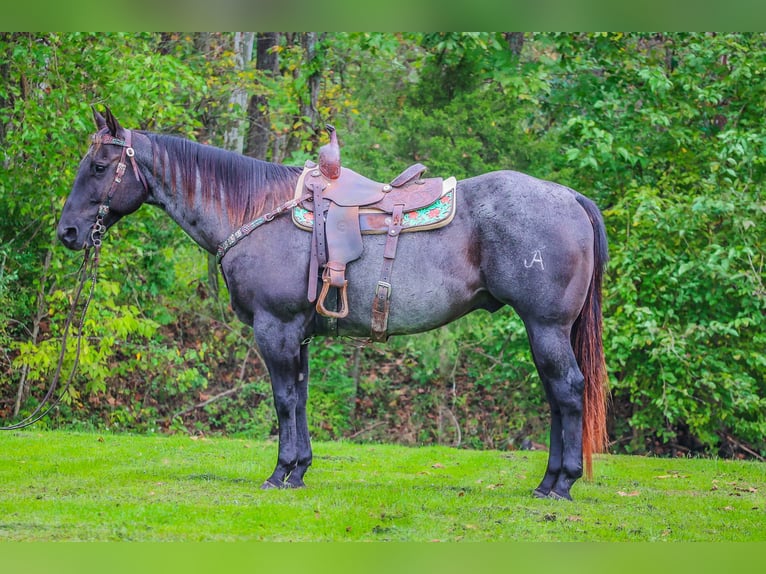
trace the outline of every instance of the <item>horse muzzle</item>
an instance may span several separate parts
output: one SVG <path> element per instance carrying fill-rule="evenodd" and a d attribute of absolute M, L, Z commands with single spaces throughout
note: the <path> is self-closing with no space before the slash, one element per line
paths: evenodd
<path fill-rule="evenodd" d="M 57 236 L 64 246 L 71 250 L 82 250 L 90 241 L 90 233 L 81 234 L 80 230 L 76 227 L 70 226 L 62 226 L 60 225 L 57 230 Z"/>

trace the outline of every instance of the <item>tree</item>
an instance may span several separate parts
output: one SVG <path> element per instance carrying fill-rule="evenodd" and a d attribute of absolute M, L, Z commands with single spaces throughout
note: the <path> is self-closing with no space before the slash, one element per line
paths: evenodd
<path fill-rule="evenodd" d="M 249 126 L 247 144 L 245 153 L 253 157 L 266 160 L 272 137 L 268 107 L 268 97 L 259 89 L 249 98 L 248 111 Z M 256 48 L 256 69 L 258 73 L 266 78 L 273 79 L 279 72 L 279 54 L 278 50 L 280 33 L 275 32 L 257 33 Z"/>
<path fill-rule="evenodd" d="M 229 127 L 224 134 L 224 148 L 239 153 L 243 153 L 247 126 L 247 119 L 246 112 L 250 96 L 245 86 L 238 83 L 232 87 L 229 98 L 229 107 L 234 116 Z M 241 76 L 248 70 L 252 56 L 253 44 L 255 33 L 251 32 L 235 32 L 232 43 L 233 67 L 235 74 Z"/>

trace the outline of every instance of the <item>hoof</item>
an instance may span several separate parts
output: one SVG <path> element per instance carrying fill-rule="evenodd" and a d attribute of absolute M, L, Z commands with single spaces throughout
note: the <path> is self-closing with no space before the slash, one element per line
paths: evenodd
<path fill-rule="evenodd" d="M 284 484 L 280 484 L 273 481 L 273 479 L 268 479 L 261 485 L 260 489 L 263 490 L 267 490 L 284 488 Z"/>
<path fill-rule="evenodd" d="M 302 479 L 292 479 L 288 478 L 285 482 L 278 482 L 274 479 L 270 478 L 263 483 L 260 488 L 261 490 L 282 489 L 288 489 L 303 488 L 306 486 Z"/>
<path fill-rule="evenodd" d="M 538 488 L 533 491 L 533 497 L 540 499 L 563 500 L 573 501 L 572 500 L 571 496 L 567 493 L 563 495 L 556 492 L 552 490 L 547 492 L 539 488 Z"/>
<path fill-rule="evenodd" d="M 556 493 L 555 491 L 551 491 L 548 495 L 547 498 L 554 500 L 565 500 L 572 501 L 572 497 L 569 493 L 565 493 L 564 495 Z"/>

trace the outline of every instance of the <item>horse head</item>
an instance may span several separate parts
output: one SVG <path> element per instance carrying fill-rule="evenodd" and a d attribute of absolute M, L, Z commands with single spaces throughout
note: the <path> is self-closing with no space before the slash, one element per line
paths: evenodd
<path fill-rule="evenodd" d="M 87 153 L 80 163 L 71 192 L 65 203 L 57 229 L 57 236 L 68 249 L 78 250 L 88 245 L 98 244 L 104 231 L 124 216 L 133 212 L 145 202 L 149 193 L 146 181 L 137 164 L 132 141 L 135 134 L 121 126 L 108 107 L 104 115 L 93 109 L 97 131 L 92 137 L 92 143 Z"/>

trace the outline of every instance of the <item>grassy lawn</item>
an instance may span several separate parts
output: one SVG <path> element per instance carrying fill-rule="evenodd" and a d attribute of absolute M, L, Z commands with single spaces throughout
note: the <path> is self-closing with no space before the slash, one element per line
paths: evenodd
<path fill-rule="evenodd" d="M 411 448 L 389 445 L 362 445 L 339 442 L 314 444 L 315 464 L 307 475 L 308 488 L 294 491 L 261 491 L 258 487 L 271 470 L 276 456 L 276 443 L 238 439 L 197 439 L 184 436 L 141 436 L 33 431 L 0 434 L 0 541 L 260 541 L 766 541 L 766 464 L 742 461 L 604 456 L 594 462 L 594 481 L 579 481 L 573 490 L 574 502 L 537 500 L 530 494 L 545 470 L 545 452 L 466 451 L 442 447 Z"/>

